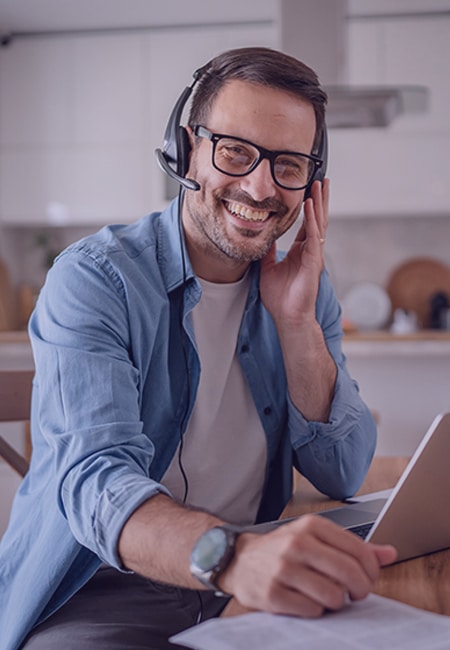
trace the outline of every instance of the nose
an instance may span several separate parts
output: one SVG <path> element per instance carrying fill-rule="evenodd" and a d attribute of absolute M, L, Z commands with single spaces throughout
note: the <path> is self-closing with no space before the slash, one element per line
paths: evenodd
<path fill-rule="evenodd" d="M 273 196 L 277 193 L 277 187 L 272 176 L 270 165 L 270 161 L 267 159 L 262 159 L 254 170 L 240 179 L 241 188 L 247 192 L 255 201 L 260 201 Z"/>

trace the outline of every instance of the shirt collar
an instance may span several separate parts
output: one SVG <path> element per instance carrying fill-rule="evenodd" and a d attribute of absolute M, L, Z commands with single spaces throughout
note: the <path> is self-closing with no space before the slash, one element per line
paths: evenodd
<path fill-rule="evenodd" d="M 159 219 L 158 238 L 158 261 L 164 280 L 167 291 L 170 292 L 195 276 L 188 257 L 184 235 L 180 219 L 179 210 L 179 201 L 176 197 L 160 215 Z"/>

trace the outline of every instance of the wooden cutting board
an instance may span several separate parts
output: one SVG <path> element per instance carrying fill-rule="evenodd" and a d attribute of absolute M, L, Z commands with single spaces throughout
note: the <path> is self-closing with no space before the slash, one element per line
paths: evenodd
<path fill-rule="evenodd" d="M 16 304 L 15 293 L 10 281 L 9 273 L 5 263 L 0 259 L 0 331 L 14 330 L 16 327 L 16 312 L 17 308 Z"/>
<path fill-rule="evenodd" d="M 387 283 L 386 289 L 391 301 L 393 310 L 400 308 L 416 312 L 421 328 L 429 327 L 431 297 L 438 292 L 443 292 L 447 294 L 450 302 L 450 267 L 437 260 L 430 258 L 423 257 L 410 259 L 396 268 L 391 274 Z"/>

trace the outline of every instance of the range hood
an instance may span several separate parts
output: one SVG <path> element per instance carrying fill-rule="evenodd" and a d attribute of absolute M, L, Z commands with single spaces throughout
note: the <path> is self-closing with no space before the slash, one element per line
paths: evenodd
<path fill-rule="evenodd" d="M 279 46 L 281 50 L 296 57 L 312 67 L 318 73 L 320 81 L 328 95 L 327 118 L 327 128 L 344 128 L 387 127 L 399 115 L 409 113 L 425 112 L 428 106 L 428 89 L 422 86 L 401 85 L 397 86 L 353 86 L 346 84 L 347 0 L 278 0 L 278 12 Z"/>

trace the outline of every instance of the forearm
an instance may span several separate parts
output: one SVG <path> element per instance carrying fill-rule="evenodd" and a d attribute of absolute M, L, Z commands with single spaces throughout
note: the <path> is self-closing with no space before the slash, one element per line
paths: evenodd
<path fill-rule="evenodd" d="M 369 410 L 362 400 L 355 384 L 344 369 L 339 369 L 329 423 L 306 422 L 294 407 L 290 409 L 290 435 L 295 454 L 295 465 L 304 476 L 322 492 L 336 499 L 341 499 L 351 496 L 358 490 L 364 479 L 374 453 L 376 442 L 376 426 Z"/>
<path fill-rule="evenodd" d="M 247 608 L 284 614 L 317 617 L 327 609 L 339 609 L 346 604 L 348 595 L 353 599 L 364 598 L 373 587 L 378 576 L 380 566 L 395 559 L 395 550 L 366 544 L 355 535 L 320 517 L 306 516 L 287 524 L 268 534 L 243 533 L 238 537 L 233 558 L 217 580 L 219 588 L 235 597 L 240 604 Z M 165 495 L 157 495 L 135 511 L 124 527 L 119 542 L 119 552 L 126 567 L 150 578 L 193 589 L 201 588 L 199 583 L 189 573 L 191 547 L 202 533 L 220 522 L 216 517 L 203 512 L 189 510 L 177 504 Z"/>
<path fill-rule="evenodd" d="M 190 573 L 190 553 L 195 542 L 202 533 L 216 525 L 223 523 L 220 519 L 206 512 L 193 510 L 178 504 L 166 495 L 159 494 L 147 501 L 134 512 L 123 527 L 118 544 L 119 555 L 125 567 L 150 579 L 189 588 L 198 589 L 203 587 Z"/>
<path fill-rule="evenodd" d="M 307 421 L 328 422 L 334 393 L 337 371 L 335 363 L 327 348 L 320 325 L 315 321 L 296 328 L 279 327 L 279 335 L 282 348 L 290 398 L 296 407 L 303 415 Z"/>

